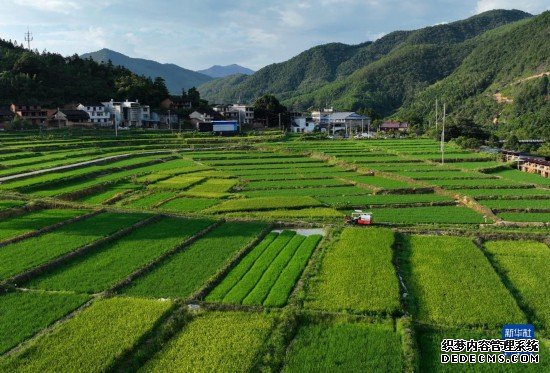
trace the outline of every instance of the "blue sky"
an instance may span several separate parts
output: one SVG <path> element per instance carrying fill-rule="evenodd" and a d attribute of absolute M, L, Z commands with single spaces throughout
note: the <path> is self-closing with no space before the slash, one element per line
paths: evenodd
<path fill-rule="evenodd" d="M 421 0 L 417 1 L 377 0 L 281 0 L 277 1 L 257 0 L 230 1 L 226 0 L 159 0 L 155 1 L 133 0 L 0 0 L 0 9 L 4 10 L 0 22 L 0 37 L 21 42 L 28 25 L 34 35 L 33 48 L 56 52 L 66 55 L 93 51 L 106 47 L 131 56 L 173 63 L 192 69 L 206 68 L 214 64 L 224 65 L 234 63 L 256 69 L 275 62 L 283 61 L 315 45 L 331 42 L 341 42 L 353 44 L 376 39 L 391 31 L 412 29 L 465 18 L 490 9 L 519 9 L 535 14 L 550 9 L 550 0 Z"/>

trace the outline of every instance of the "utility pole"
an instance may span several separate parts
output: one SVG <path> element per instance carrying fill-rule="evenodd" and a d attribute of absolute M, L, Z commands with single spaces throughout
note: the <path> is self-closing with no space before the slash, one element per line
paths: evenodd
<path fill-rule="evenodd" d="M 33 36 L 29 29 L 29 27 L 26 34 L 25 32 L 25 40 L 27 43 L 29 51 L 30 49 L 31 51 L 31 41 L 33 41 Z"/>
<path fill-rule="evenodd" d="M 362 117 L 361 122 L 361 137 L 363 136 L 364 130 L 364 120 Z"/>
<path fill-rule="evenodd" d="M 281 118 L 281 113 L 278 114 L 279 129 L 282 131 Z"/>
<path fill-rule="evenodd" d="M 369 138 L 371 138 L 370 135 L 370 124 L 371 119 L 370 118 L 367 122 L 367 138 L 371 139 Z"/>
<path fill-rule="evenodd" d="M 168 122 L 170 131 L 172 131 L 171 120 L 171 112 L 169 108 L 168 113 Z"/>
<path fill-rule="evenodd" d="M 435 100 L 435 129 L 437 132 L 437 97 Z"/>
<path fill-rule="evenodd" d="M 443 116 L 442 125 L 441 144 L 441 163 L 444 164 L 444 146 L 445 138 L 445 124 L 446 110 L 446 106 L 444 102 L 443 107 Z"/>

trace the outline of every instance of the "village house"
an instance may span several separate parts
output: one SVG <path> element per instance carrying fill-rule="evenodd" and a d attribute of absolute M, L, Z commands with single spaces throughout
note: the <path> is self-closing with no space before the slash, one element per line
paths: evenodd
<path fill-rule="evenodd" d="M 47 115 L 47 111 L 39 105 L 13 104 L 10 107 L 11 112 L 14 113 L 16 118 L 21 120 L 25 120 L 33 125 L 38 125 L 45 124 L 48 118 Z"/>
<path fill-rule="evenodd" d="M 150 107 L 147 105 L 141 105 L 138 100 L 132 101 L 127 100 L 121 102 L 117 102 L 111 99 L 110 101 L 101 103 L 105 107 L 105 111 L 109 113 L 112 120 L 117 126 L 132 127 L 141 127 L 148 124 L 152 121 Z"/>
<path fill-rule="evenodd" d="M 291 130 L 291 132 L 296 133 L 310 133 L 314 131 L 315 127 L 315 123 L 311 117 L 298 117 L 292 119 Z"/>
<path fill-rule="evenodd" d="M 88 114 L 90 122 L 95 124 L 99 124 L 101 126 L 108 126 L 113 124 L 110 117 L 110 113 L 105 110 L 105 106 L 99 103 L 89 104 L 84 104 L 80 103 L 77 107 L 78 110 L 84 111 Z"/>
<path fill-rule="evenodd" d="M 252 106 L 243 105 L 239 104 L 235 104 L 231 105 L 215 105 L 212 109 L 221 115 L 225 118 L 231 120 L 235 120 L 242 125 L 252 125 L 254 122 L 254 110 Z"/>
<path fill-rule="evenodd" d="M 92 126 L 89 115 L 86 111 L 75 109 L 57 109 L 54 113 L 49 119 L 49 126 L 61 128 L 63 127 L 86 126 Z"/>
<path fill-rule="evenodd" d="M 520 164 L 520 170 L 528 173 L 537 174 L 541 176 L 546 178 L 550 178 L 550 161 L 543 160 L 534 158 L 525 158 Z"/>
<path fill-rule="evenodd" d="M 192 108 L 192 104 L 190 100 L 186 100 L 178 96 L 170 96 L 162 101 L 160 105 L 163 108 L 169 110 L 179 111 L 184 110 L 188 110 Z"/>
<path fill-rule="evenodd" d="M 385 122 L 384 122 L 380 125 L 379 130 L 383 132 L 393 132 L 397 131 L 400 132 L 404 132 L 408 131 L 409 127 L 409 123 L 408 122 L 389 121 Z"/>

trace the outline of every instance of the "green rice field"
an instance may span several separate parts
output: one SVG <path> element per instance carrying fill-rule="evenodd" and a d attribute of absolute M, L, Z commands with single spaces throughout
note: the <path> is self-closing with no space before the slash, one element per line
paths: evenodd
<path fill-rule="evenodd" d="M 462 149 L 452 142 L 446 144 L 446 163 L 440 164 L 439 143 L 428 138 L 348 139 L 303 140 L 300 134 L 286 135 L 274 130 L 233 137 L 157 130 L 121 131 L 116 139 L 108 132 L 85 130 L 70 134 L 53 132 L 44 138 L 30 131 L 0 132 L 0 177 L 11 177 L 0 183 L 0 372 L 486 372 L 547 372 L 550 368 L 550 246 L 550 196 L 548 179 L 509 168 L 497 155 Z M 540 344 L 538 364 L 442 364 L 440 360 L 443 339 L 499 339 L 503 324 L 532 324 Z M 355 209 L 372 215 L 372 226 L 356 225 L 349 219 Z M 123 157 L 61 170 L 49 168 L 118 155 Z M 21 175 L 39 169 L 43 174 Z"/>

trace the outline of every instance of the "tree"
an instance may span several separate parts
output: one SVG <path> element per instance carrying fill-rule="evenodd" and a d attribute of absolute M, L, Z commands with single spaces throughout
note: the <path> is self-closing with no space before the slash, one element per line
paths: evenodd
<path fill-rule="evenodd" d="M 273 126 L 278 125 L 279 121 L 279 116 L 280 114 L 282 124 L 287 126 L 290 121 L 290 117 L 287 113 L 287 108 L 281 104 L 277 98 L 273 95 L 266 94 L 256 100 L 253 106 L 254 110 L 254 114 L 256 118 L 266 119 L 269 124 Z"/>
<path fill-rule="evenodd" d="M 193 87 L 189 89 L 187 93 L 187 96 L 191 103 L 193 108 L 197 108 L 201 106 L 201 101 L 200 92 L 195 88 L 197 87 Z"/>
<path fill-rule="evenodd" d="M 520 144 L 519 140 L 517 136 L 513 134 L 506 139 L 504 143 L 504 148 L 508 150 L 518 150 L 520 146 Z"/>
<path fill-rule="evenodd" d="M 486 140 L 488 137 L 488 133 L 479 125 L 469 118 L 461 117 L 456 117 L 447 121 L 445 128 L 445 138 L 447 141 L 458 138 L 458 137 L 471 138 L 479 140 Z M 440 139 L 440 133 L 435 133 L 436 139 Z"/>

